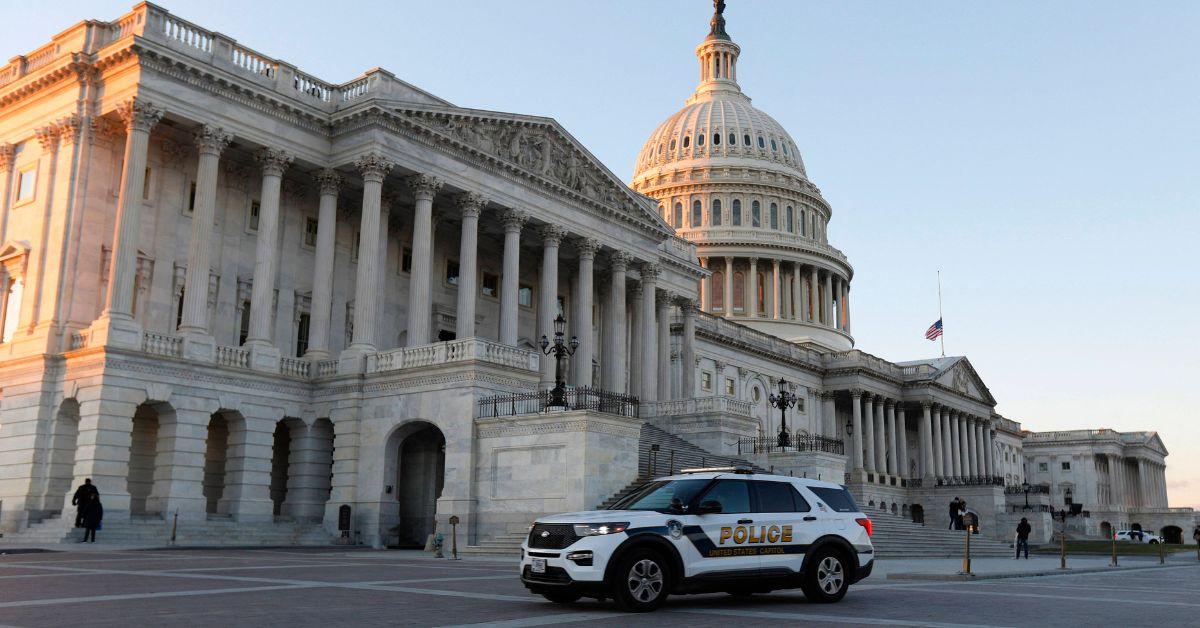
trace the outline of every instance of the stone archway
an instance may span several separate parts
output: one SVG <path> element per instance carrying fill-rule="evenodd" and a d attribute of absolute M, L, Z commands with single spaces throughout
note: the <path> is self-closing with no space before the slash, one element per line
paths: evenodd
<path fill-rule="evenodd" d="M 1183 543 L 1183 530 L 1179 526 L 1169 525 L 1164 527 L 1159 531 L 1165 543 L 1174 544 L 1179 544 Z"/>
<path fill-rule="evenodd" d="M 1099 525 L 1100 534 L 1103 538 L 1107 539 L 1111 539 L 1113 535 L 1113 529 L 1112 524 L 1107 521 L 1102 521 Z"/>
<path fill-rule="evenodd" d="M 332 478 L 333 424 L 327 419 L 319 419 L 310 427 L 298 418 L 286 417 L 275 424 L 271 469 L 270 495 L 274 516 L 292 517 L 297 520 L 320 520 L 331 492 Z"/>
<path fill-rule="evenodd" d="M 79 431 L 80 409 L 78 401 L 73 398 L 67 398 L 62 403 L 53 420 L 47 459 L 47 468 L 43 507 L 51 512 L 61 512 L 64 503 L 69 502 L 69 497 L 73 494 L 74 468 Z"/>
<path fill-rule="evenodd" d="M 388 474 L 384 482 L 390 487 L 396 515 L 382 518 L 384 537 L 400 547 L 423 547 L 429 534 L 434 533 L 437 502 L 443 489 L 445 472 L 445 436 L 438 427 L 425 421 L 414 421 L 402 425 L 393 432 L 387 442 Z"/>
<path fill-rule="evenodd" d="M 174 454 L 171 441 L 176 422 L 175 409 L 167 403 L 147 401 L 138 406 L 133 417 L 131 427 L 132 436 L 130 448 L 127 482 L 127 490 L 130 496 L 130 515 L 161 516 L 167 506 L 171 480 L 169 474 L 158 472 L 169 467 Z"/>

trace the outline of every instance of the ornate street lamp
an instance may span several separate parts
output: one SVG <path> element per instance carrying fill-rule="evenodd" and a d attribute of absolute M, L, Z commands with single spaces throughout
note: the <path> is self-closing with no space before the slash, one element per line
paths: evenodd
<path fill-rule="evenodd" d="M 786 379 L 780 378 L 779 383 L 779 394 L 770 394 L 769 399 L 770 405 L 780 409 L 781 413 L 781 422 L 780 431 L 778 435 L 778 447 L 786 447 L 790 445 L 790 435 L 787 430 L 786 423 L 786 410 L 796 404 L 796 396 L 786 390 L 787 384 Z"/>
<path fill-rule="evenodd" d="M 1028 497 L 1031 489 L 1031 485 L 1026 481 L 1021 485 L 1025 496 L 1025 503 L 1024 510 L 1028 511 L 1030 508 Z"/>
<path fill-rule="evenodd" d="M 573 355 L 579 344 L 577 336 L 572 336 L 569 342 L 565 342 L 566 321 L 560 313 L 554 321 L 554 339 L 553 344 L 544 334 L 541 338 L 540 345 L 545 355 L 554 355 L 556 361 L 555 380 L 555 386 L 551 392 L 550 407 L 567 407 L 565 396 L 565 383 L 567 363 L 567 358 Z"/>

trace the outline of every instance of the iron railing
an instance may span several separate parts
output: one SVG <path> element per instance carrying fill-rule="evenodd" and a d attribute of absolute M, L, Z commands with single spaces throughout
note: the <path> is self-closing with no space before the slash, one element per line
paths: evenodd
<path fill-rule="evenodd" d="M 479 400 L 477 417 L 488 418 L 542 413 L 552 409 L 575 410 L 587 410 L 604 413 L 637 418 L 640 414 L 638 397 L 613 392 L 591 387 L 576 387 L 565 390 L 565 406 L 551 406 L 552 394 L 550 390 L 543 390 L 535 392 L 498 395 Z"/>
<path fill-rule="evenodd" d="M 1050 494 L 1050 486 L 1042 484 L 1040 485 L 1030 485 L 1028 493 L 1032 494 Z M 1020 485 L 1010 485 L 1005 487 L 1005 495 L 1023 495 L 1025 492 L 1024 488 Z"/>
<path fill-rule="evenodd" d="M 1005 478 L 998 476 L 967 476 L 965 477 L 948 477 L 938 478 L 937 482 L 937 486 L 1005 486 Z"/>
<path fill-rule="evenodd" d="M 738 440 L 738 455 L 791 452 L 821 452 L 837 454 L 844 454 L 844 441 L 836 438 L 812 435 L 791 435 L 788 444 L 783 446 L 779 444 L 777 436 L 743 437 Z"/>

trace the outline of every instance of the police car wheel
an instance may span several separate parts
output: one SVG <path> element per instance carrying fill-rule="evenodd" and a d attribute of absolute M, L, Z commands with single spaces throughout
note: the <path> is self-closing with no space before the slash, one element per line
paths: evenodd
<path fill-rule="evenodd" d="M 844 558 L 837 552 L 830 549 L 823 549 L 818 551 L 808 559 L 811 561 L 805 570 L 802 586 L 802 590 L 809 601 L 819 603 L 830 603 L 839 601 L 845 594 L 848 588 L 850 575 Z"/>
<path fill-rule="evenodd" d="M 564 592 L 555 592 L 553 593 L 543 593 L 543 596 L 549 601 L 560 604 L 570 604 L 579 600 L 583 595 Z"/>
<path fill-rule="evenodd" d="M 667 562 L 659 553 L 649 549 L 635 549 L 622 558 L 615 571 L 612 591 L 614 600 L 620 609 L 632 612 L 645 612 L 657 609 L 667 598 L 670 579 Z"/>

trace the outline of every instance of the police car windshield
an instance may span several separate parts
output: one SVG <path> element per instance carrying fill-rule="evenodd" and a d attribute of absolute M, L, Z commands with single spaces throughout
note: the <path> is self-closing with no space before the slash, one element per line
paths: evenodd
<path fill-rule="evenodd" d="M 686 512 L 690 503 L 698 493 L 712 482 L 707 479 L 683 479 L 651 482 L 641 487 L 625 498 L 611 506 L 611 510 L 634 510 L 655 511 L 666 514 L 681 514 Z"/>

